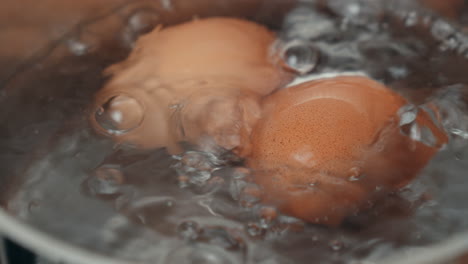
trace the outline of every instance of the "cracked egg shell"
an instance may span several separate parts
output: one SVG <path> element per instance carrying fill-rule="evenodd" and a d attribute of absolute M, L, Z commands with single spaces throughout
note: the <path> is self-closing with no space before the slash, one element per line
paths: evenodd
<path fill-rule="evenodd" d="M 242 140 L 248 137 L 252 128 L 259 116 L 261 98 L 287 83 L 292 76 L 275 63 L 271 55 L 271 46 L 276 40 L 275 34 L 259 24 L 240 19 L 216 17 L 196 20 L 165 28 L 158 27 L 138 40 L 130 56 L 124 61 L 109 67 L 105 72 L 113 77 L 95 97 L 91 121 L 96 130 L 118 142 L 131 144 L 140 148 L 152 148 L 167 147 L 172 154 L 180 151 L 179 142 L 186 141 L 192 144 L 203 144 L 206 138 L 212 139 L 218 145 L 226 149 L 234 149 L 242 144 Z M 130 99 L 126 104 L 108 104 L 109 114 L 99 110 L 110 99 L 122 95 Z M 109 124 L 121 130 L 121 126 L 139 125 L 121 133 L 116 133 L 104 127 Z M 126 112 L 141 112 L 141 108 L 145 110 L 140 116 Z M 134 118 L 131 120 L 123 120 L 123 118 Z"/>

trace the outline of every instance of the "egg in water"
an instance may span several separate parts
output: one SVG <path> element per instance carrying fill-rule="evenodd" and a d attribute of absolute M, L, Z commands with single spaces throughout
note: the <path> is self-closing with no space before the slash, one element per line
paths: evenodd
<path fill-rule="evenodd" d="M 446 135 L 423 112 L 415 117 L 415 122 L 432 133 L 440 144 L 436 146 L 429 146 L 413 139 L 402 132 L 399 111 L 407 102 L 403 97 L 381 84 L 366 77 L 356 76 L 343 76 L 306 82 L 282 90 L 265 99 L 263 106 L 263 116 L 254 128 L 251 138 L 251 152 L 247 157 L 247 163 L 254 171 L 254 181 L 263 188 L 263 201 L 279 207 L 282 212 L 310 222 L 337 226 L 347 216 L 359 211 L 365 202 L 376 197 L 376 189 L 383 193 L 397 189 L 405 185 L 414 178 L 438 150 L 439 145 L 447 141 Z"/>
<path fill-rule="evenodd" d="M 106 74 L 111 75 L 111 79 L 95 97 L 91 122 L 94 128 L 101 133 L 111 137 L 116 141 L 147 149 L 165 147 L 173 154 L 181 151 L 179 142 L 184 141 L 197 145 L 202 145 L 209 141 L 228 150 L 236 149 L 249 135 L 253 126 L 260 115 L 260 99 L 289 82 L 293 76 L 277 64 L 271 52 L 271 46 L 276 40 L 275 34 L 263 26 L 245 20 L 232 18 L 205 18 L 165 28 L 158 27 L 148 34 L 139 38 L 133 51 L 127 59 L 108 68 Z"/>

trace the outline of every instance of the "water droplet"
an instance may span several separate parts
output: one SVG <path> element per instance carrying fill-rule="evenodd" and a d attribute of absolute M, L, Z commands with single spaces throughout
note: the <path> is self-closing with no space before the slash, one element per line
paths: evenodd
<path fill-rule="evenodd" d="M 127 95 L 118 95 L 111 98 L 100 107 L 97 110 L 95 114 L 95 119 L 98 124 L 110 134 L 115 135 L 120 135 L 128 132 L 140 126 L 144 118 L 144 106 L 137 100 Z"/>
<path fill-rule="evenodd" d="M 108 166 L 103 166 L 98 168 L 94 171 L 93 176 L 88 179 L 86 183 L 89 190 L 92 194 L 97 195 L 112 195 L 120 193 L 121 187 L 124 181 L 124 175 L 118 167 Z"/>
<path fill-rule="evenodd" d="M 186 221 L 184 222 L 183 222 L 178 226 L 177 231 L 180 238 L 187 240 L 195 240 L 198 236 L 200 232 L 200 229 L 197 223 L 193 221 Z"/>
<path fill-rule="evenodd" d="M 280 55 L 285 67 L 290 70 L 297 72 L 299 74 L 306 74 L 314 70 L 318 64 L 319 58 L 319 51 L 311 42 L 304 40 L 296 40 L 298 39 L 287 42 L 281 48 Z"/>

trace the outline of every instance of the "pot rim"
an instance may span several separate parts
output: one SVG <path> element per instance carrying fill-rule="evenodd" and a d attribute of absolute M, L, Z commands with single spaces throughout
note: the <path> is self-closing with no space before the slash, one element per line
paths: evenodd
<path fill-rule="evenodd" d="M 2 208 L 0 208 L 0 233 L 40 255 L 52 261 L 62 261 L 68 264 L 86 264 L 90 263 L 97 264 L 134 264 L 139 262 L 126 261 L 115 258 L 105 256 L 70 244 L 65 241 L 55 238 L 17 219 L 9 214 Z M 441 264 L 459 257 L 468 252 L 468 231 L 464 231 L 442 242 L 430 246 L 413 248 L 402 250 L 390 256 L 377 261 L 363 261 L 363 263 L 374 264 L 391 264 L 395 263 L 406 264 Z"/>
<path fill-rule="evenodd" d="M 70 244 L 65 241 L 55 238 L 17 219 L 10 215 L 2 208 L 0 210 L 0 233 L 3 235 L 27 248 L 37 254 L 53 261 L 62 261 L 68 264 L 86 264 L 90 263 L 97 264 L 133 264 L 136 262 L 125 261 L 95 253 L 85 249 Z"/>

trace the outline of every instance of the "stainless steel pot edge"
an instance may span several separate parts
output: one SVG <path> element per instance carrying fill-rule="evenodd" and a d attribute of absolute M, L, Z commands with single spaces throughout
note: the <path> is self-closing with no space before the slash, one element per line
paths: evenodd
<path fill-rule="evenodd" d="M 6 253 L 5 249 L 6 250 L 5 246 L 4 241 L 1 237 L 0 239 L 0 264 L 8 264 L 7 259 Z"/>
<path fill-rule="evenodd" d="M 119 260 L 92 253 L 86 250 L 76 247 L 68 245 L 65 241 L 61 241 L 53 238 L 15 219 L 2 209 L 0 209 L 0 233 L 20 244 L 37 254 L 53 261 L 60 261 L 69 264 L 135 264 L 135 263 Z"/>

